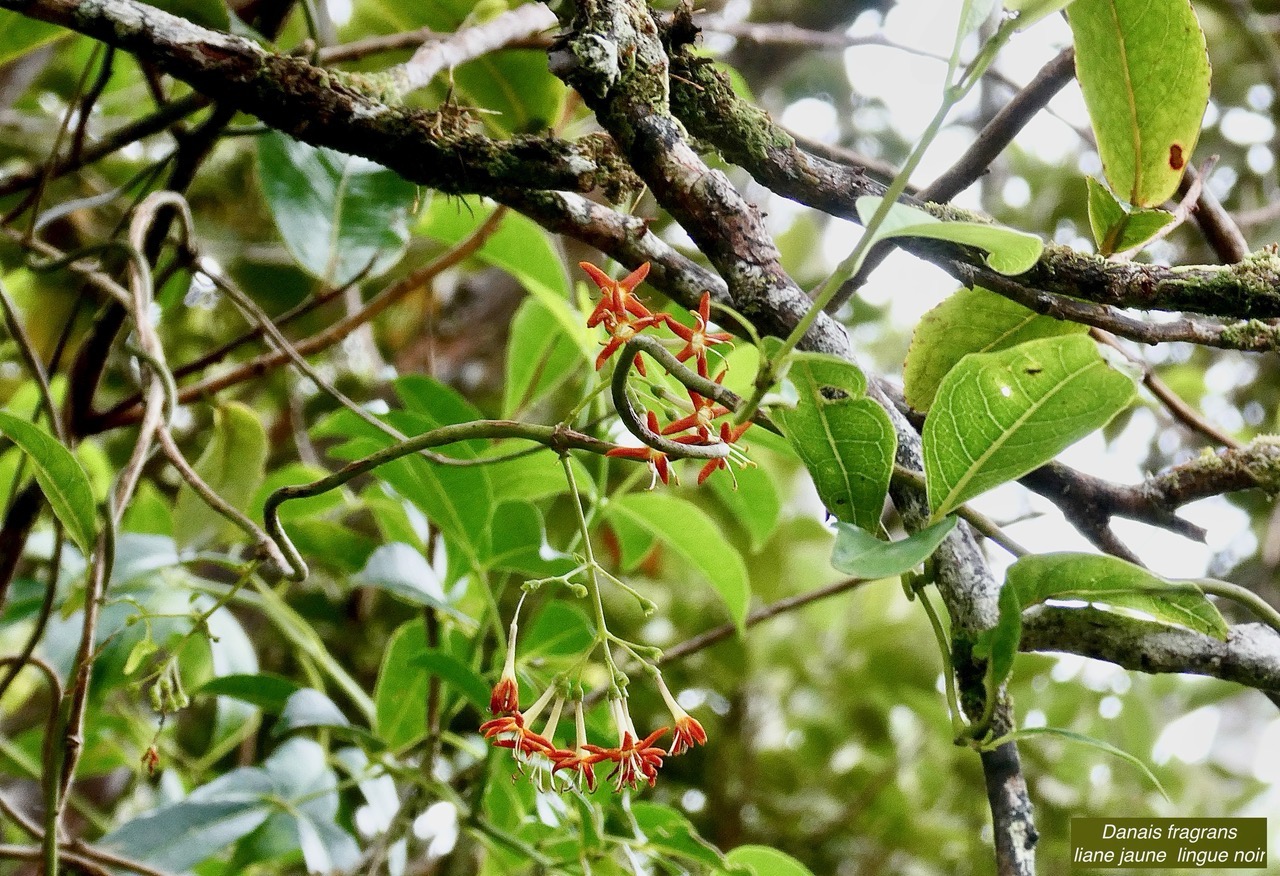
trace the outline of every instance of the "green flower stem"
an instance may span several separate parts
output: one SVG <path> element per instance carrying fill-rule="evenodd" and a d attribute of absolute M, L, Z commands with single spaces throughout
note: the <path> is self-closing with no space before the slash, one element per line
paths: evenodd
<path fill-rule="evenodd" d="M 562 453 L 561 460 L 577 517 L 582 541 L 583 553 L 588 565 L 588 578 L 597 626 L 596 635 L 596 643 L 602 650 L 606 667 L 609 672 L 611 692 L 616 686 L 618 670 L 614 662 L 609 642 L 610 638 L 603 606 L 599 576 L 599 567 L 594 555 L 590 539 L 589 525 L 583 507 L 571 461 L 567 453 Z"/>

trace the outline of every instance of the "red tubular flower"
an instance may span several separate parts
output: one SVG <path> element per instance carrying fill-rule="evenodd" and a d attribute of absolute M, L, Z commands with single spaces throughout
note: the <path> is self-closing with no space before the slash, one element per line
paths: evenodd
<path fill-rule="evenodd" d="M 518 756 L 529 756 L 540 753 L 548 754 L 555 751 L 555 747 L 543 737 L 526 727 L 524 716 L 517 712 L 511 715 L 502 716 L 481 724 L 479 729 L 480 733 L 496 747 L 509 748 Z"/>
<path fill-rule="evenodd" d="M 608 327 L 609 322 L 626 322 L 633 316 L 639 319 L 652 318 L 652 314 L 633 294 L 635 288 L 642 282 L 649 272 L 650 266 L 647 261 L 622 280 L 615 281 L 597 266 L 585 261 L 578 264 L 583 269 L 602 292 L 602 298 L 587 320 L 587 326 L 591 327 L 603 323 Z"/>
<path fill-rule="evenodd" d="M 677 336 L 686 341 L 686 346 L 675 355 L 678 360 L 684 362 L 695 356 L 697 372 L 704 377 L 708 377 L 707 350 L 712 346 L 732 340 L 732 335 L 725 332 L 707 332 L 710 315 L 710 293 L 704 291 L 698 309 L 694 314 L 696 324 L 691 328 L 684 325 L 669 315 L 664 315 L 668 326 Z"/>
<path fill-rule="evenodd" d="M 661 316 L 648 315 L 648 316 L 630 321 L 606 319 L 604 323 L 610 335 L 610 340 L 606 342 L 604 348 L 598 356 L 595 363 L 595 367 L 598 371 L 614 353 L 643 330 L 661 322 Z M 636 355 L 638 370 L 644 372 L 643 365 L 638 362 L 640 356 Z"/>
<path fill-rule="evenodd" d="M 610 708 L 620 735 L 619 747 L 605 748 L 588 744 L 583 746 L 591 755 L 592 762 L 613 761 L 616 765 L 609 777 L 614 783 L 614 789 L 619 792 L 625 788 L 636 788 L 643 780 L 651 786 L 655 783 L 665 752 L 653 745 L 669 728 L 660 728 L 643 739 L 638 738 L 624 700 L 611 700 Z"/>
<path fill-rule="evenodd" d="M 695 745 L 706 744 L 707 734 L 699 722 L 691 716 L 679 705 L 666 686 L 660 674 L 656 674 L 655 678 L 659 691 L 672 714 L 674 723 L 674 737 L 667 755 L 672 756 L 680 755 Z"/>
<path fill-rule="evenodd" d="M 702 395 L 689 388 L 688 393 L 694 407 L 693 412 L 668 424 L 662 431 L 665 436 L 692 429 L 696 430 L 698 438 L 705 442 L 712 442 L 716 433 L 712 420 L 730 413 L 729 409 L 716 403 L 714 399 Z M 716 380 L 717 384 L 723 379 L 725 371 Z"/>
<path fill-rule="evenodd" d="M 606 452 L 606 457 L 625 458 L 647 462 L 653 474 L 650 489 L 654 487 L 659 479 L 665 485 L 669 485 L 672 475 L 667 454 L 645 445 L 638 447 L 617 447 Z M 660 432 L 656 414 L 652 411 L 647 411 L 647 424 L 650 431 L 656 433 Z"/>
<path fill-rule="evenodd" d="M 491 691 L 490 710 L 493 715 L 500 715 L 518 712 L 519 706 L 518 698 L 519 694 L 515 670 L 516 624 L 513 619 L 510 632 L 502 675 Z"/>
<path fill-rule="evenodd" d="M 569 770 L 577 774 L 579 781 L 592 793 L 596 788 L 597 782 L 593 766 L 603 759 L 600 755 L 594 754 L 589 750 L 584 719 L 582 702 L 579 698 L 575 704 L 576 745 L 573 750 L 558 750 L 549 755 L 554 764 L 551 771 L 553 775 L 562 770 Z"/>

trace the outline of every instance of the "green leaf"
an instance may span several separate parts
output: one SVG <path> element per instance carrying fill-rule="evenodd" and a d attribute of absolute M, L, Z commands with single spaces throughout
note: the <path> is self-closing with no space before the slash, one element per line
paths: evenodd
<path fill-rule="evenodd" d="M 955 38 L 953 52 L 958 55 L 965 38 L 978 29 L 988 20 L 997 4 L 997 0 L 963 0 Z"/>
<path fill-rule="evenodd" d="M 1004 4 L 1006 10 L 1013 13 L 1017 13 L 1017 30 L 1024 30 L 1044 18 L 1059 12 L 1070 4 L 1074 0 L 1007 0 Z"/>
<path fill-rule="evenodd" d="M 795 409 L 774 408 L 771 414 L 806 466 L 825 506 L 836 518 L 869 529 L 877 529 L 893 468 L 897 437 L 887 413 L 874 401 L 865 397 L 866 379 L 855 365 L 833 357 L 806 353 L 793 355 L 787 376 L 800 394 Z"/>
<path fill-rule="evenodd" d="M 0 410 L 0 433 L 13 442 L 30 460 L 35 478 L 55 515 L 86 557 L 93 551 L 96 536 L 95 506 L 92 487 L 87 476 L 74 455 L 55 438 L 41 427 Z"/>
<path fill-rule="evenodd" d="M 594 359 L 596 353 L 583 317 L 573 308 L 569 282 L 561 257 L 544 230 L 530 219 L 518 214 L 508 213 L 498 230 L 487 239 L 475 257 L 510 274 L 554 316 L 566 335 L 579 347 L 584 357 Z M 417 231 L 451 245 L 465 239 L 486 220 L 495 208 L 474 197 L 447 200 L 438 199 L 423 215 Z"/>
<path fill-rule="evenodd" d="M 837 535 L 832 554 L 832 565 L 840 571 L 857 578 L 872 580 L 900 575 L 922 563 L 932 554 L 955 526 L 957 518 L 948 517 L 899 541 L 883 541 L 865 530 L 851 524 L 842 522 L 837 523 Z"/>
<path fill-rule="evenodd" d="M 875 240 L 881 240 L 896 237 L 922 237 L 945 240 L 986 250 L 988 254 L 986 261 L 991 268 L 1003 274 L 1014 275 L 1023 273 L 1036 264 L 1043 250 L 1043 243 L 1038 236 L 999 225 L 965 221 L 943 221 L 923 211 L 905 204 L 895 203 L 875 234 Z M 857 199 L 856 208 L 863 223 L 869 221 L 878 209 L 883 199 L 878 196 L 864 196 Z"/>
<path fill-rule="evenodd" d="M 904 391 L 907 402 L 916 410 L 927 411 L 932 404 L 939 385 L 945 376 L 965 355 L 1006 349 L 1031 340 L 1067 334 L 1081 334 L 1089 331 L 1086 326 L 1040 315 L 1004 297 L 980 287 L 960 289 L 924 316 L 915 329 L 904 367 Z"/>
<path fill-rule="evenodd" d="M 427 649 L 415 655 L 410 664 L 419 667 L 430 675 L 438 677 L 449 687 L 464 698 L 483 714 L 488 710 L 490 697 L 490 687 L 476 671 L 454 656 L 438 649 Z"/>
<path fill-rule="evenodd" d="M 1142 0 L 1077 0 L 1067 9 L 1076 49 L 1077 74 L 1099 146 L 1104 171 L 1112 189 L 1138 208 L 1159 205 L 1173 195 L 1195 148 L 1210 91 L 1210 66 L 1204 38 L 1190 0 L 1167 0 L 1158 4 Z"/>
<path fill-rule="evenodd" d="M 750 587 L 745 567 L 739 554 L 726 540 L 719 528 L 699 509 L 687 501 L 665 493 L 644 492 L 627 494 L 612 500 L 607 507 L 606 517 L 611 520 L 624 519 L 649 532 L 677 553 L 681 558 L 710 582 L 725 603 L 733 620 L 740 628 L 745 620 L 750 600 Z"/>
<path fill-rule="evenodd" d="M 719 852 L 699 836 L 696 830 L 685 815 L 673 807 L 645 801 L 631 803 L 631 812 L 649 847 L 662 854 L 679 857 L 713 867 L 721 866 L 723 859 Z"/>
<path fill-rule="evenodd" d="M 242 403 L 230 402 L 216 409 L 212 439 L 193 467 L 212 490 L 233 507 L 242 510 L 247 508 L 262 480 L 267 453 L 267 437 L 258 413 Z M 215 540 L 219 533 L 231 529 L 232 525 L 207 504 L 185 481 L 179 489 L 174 511 L 174 535 L 179 546 L 190 548 L 202 547 Z"/>
<path fill-rule="evenodd" d="M 1129 213 L 1102 184 L 1091 177 L 1086 179 L 1088 190 L 1088 209 L 1090 225 L 1100 254 L 1105 256 L 1139 247 L 1147 242 L 1175 218 L 1171 213 L 1158 209 L 1139 209 Z"/>
<path fill-rule="evenodd" d="M 197 692 L 200 695 L 227 696 L 253 705 L 270 714 L 279 714 L 290 697 L 301 689 L 298 684 L 282 676 L 266 673 L 257 674 L 233 674 L 214 678 L 205 683 Z"/>
<path fill-rule="evenodd" d="M 553 388 L 564 383 L 567 375 L 572 376 L 575 370 L 585 374 L 589 360 L 575 340 L 565 333 L 555 315 L 537 298 L 529 298 L 521 304 L 511 325 L 507 354 L 503 415 L 509 417 L 528 407 Z"/>
<path fill-rule="evenodd" d="M 744 870 L 754 876 L 813 876 L 812 872 L 797 860 L 782 852 L 769 847 L 757 845 L 744 845 L 731 850 L 725 857 L 725 863 L 729 869 L 725 871 L 717 871 L 717 876 L 727 876 L 728 871 L 740 873 Z"/>
<path fill-rule="evenodd" d="M 760 551 L 776 529 L 781 513 L 781 502 L 773 477 L 765 466 L 754 466 L 735 472 L 736 482 L 726 477 L 716 477 L 709 480 L 713 492 L 748 534 L 752 554 Z"/>
<path fill-rule="evenodd" d="M 1225 642 L 1229 629 L 1216 607 L 1189 581 L 1176 582 L 1156 575 L 1143 568 L 1112 556 L 1065 552 L 1025 556 L 1008 569 L 1006 586 L 1012 586 L 1023 609 L 1050 598 L 1083 599 L 1141 612 L 1161 623 L 1186 627 Z"/>
<path fill-rule="evenodd" d="M 321 692 L 312 688 L 303 688 L 296 691 L 288 698 L 280 715 L 280 719 L 273 730 L 273 735 L 283 735 L 293 730 L 306 727 L 350 727 L 350 722 L 332 700 Z"/>
<path fill-rule="evenodd" d="M 57 26 L 26 17 L 14 12 L 0 11 L 0 68 L 13 60 L 39 47 L 66 35 L 67 31 Z"/>
<path fill-rule="evenodd" d="M 1092 340 L 1083 334 L 1033 340 L 998 352 L 968 355 L 944 377 L 923 429 L 923 448 L 929 503 L 936 519 L 988 489 L 1017 478 L 1048 461 L 1077 440 L 1105 424 L 1134 400 L 1134 381 L 1107 366 Z"/>
<path fill-rule="evenodd" d="M 1022 728 L 1001 738 L 998 742 L 1019 741 L 1036 736 L 1056 736 L 1094 748 L 1116 757 L 1132 765 L 1145 775 L 1168 802 L 1170 799 L 1168 793 L 1150 768 L 1138 757 L 1106 742 L 1087 735 L 1066 729 L 1051 727 Z"/>
<path fill-rule="evenodd" d="M 1050 599 L 1081 600 L 1141 614 L 1157 623 L 1185 627 L 1224 641 L 1229 633 L 1226 622 L 1211 601 L 1200 592 L 1193 582 L 1169 580 L 1133 564 L 1112 556 L 1064 552 L 1025 556 L 1009 567 L 1000 596 L 998 621 L 979 647 L 980 655 L 990 657 L 992 678 L 997 686 L 1007 678 L 1020 642 L 1022 611 Z"/>
<path fill-rule="evenodd" d="M 271 781 L 263 770 L 255 768 L 238 768 L 197 789 L 182 800 L 133 819 L 97 842 L 100 847 L 168 871 L 182 872 L 223 851 L 262 824 L 272 812 L 267 800 L 273 790 Z"/>
<path fill-rule="evenodd" d="M 453 612 L 438 576 L 435 571 L 416 548 L 402 543 L 393 543 L 379 546 L 369 558 L 364 568 L 354 579 L 354 583 L 379 588 L 407 602 Z"/>
<path fill-rule="evenodd" d="M 375 689 L 376 718 L 375 727 L 378 737 L 391 747 L 396 748 L 410 743 L 421 737 L 425 731 L 425 708 L 428 686 L 428 673 L 422 668 L 414 664 L 414 660 L 428 649 L 423 621 L 419 618 L 403 625 L 393 634 L 385 652 Z"/>
<path fill-rule="evenodd" d="M 394 173 L 368 160 L 309 145 L 273 131 L 258 137 L 258 170 L 266 201 L 287 248 L 304 271 L 328 284 L 341 286 L 367 270 L 367 276 L 376 277 L 394 266 L 406 252 L 409 236 L 408 213 L 417 196 L 417 188 Z"/>

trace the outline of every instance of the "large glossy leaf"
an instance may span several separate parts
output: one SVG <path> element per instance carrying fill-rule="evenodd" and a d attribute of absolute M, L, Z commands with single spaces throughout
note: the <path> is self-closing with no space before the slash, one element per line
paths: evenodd
<path fill-rule="evenodd" d="M 643 801 L 631 804 L 632 815 L 650 847 L 665 854 L 695 861 L 710 867 L 719 866 L 724 860 L 717 850 L 700 837 L 688 818 L 678 810 L 662 804 Z"/>
<path fill-rule="evenodd" d="M 795 408 L 776 407 L 771 414 L 805 464 L 826 507 L 838 519 L 869 529 L 877 529 L 893 468 L 897 437 L 886 412 L 875 402 L 865 396 L 866 379 L 854 365 L 832 357 L 813 354 L 794 355 L 788 374 L 799 395 Z"/>
<path fill-rule="evenodd" d="M 13 442 L 29 458 L 35 478 L 54 513 L 65 528 L 68 534 L 86 556 L 92 551 L 96 535 L 95 505 L 93 491 L 87 476 L 75 456 L 42 427 L 0 410 L 0 433 Z"/>
<path fill-rule="evenodd" d="M 1137 209 L 1131 212 L 1126 210 L 1100 182 L 1091 177 L 1087 179 L 1088 195 L 1088 212 L 1091 229 L 1100 254 L 1104 256 L 1134 248 L 1146 243 L 1175 218 L 1171 213 L 1158 209 Z"/>
<path fill-rule="evenodd" d="M 739 554 L 726 540 L 720 529 L 695 506 L 684 500 L 666 493 L 642 492 L 627 494 L 612 500 L 607 507 L 606 516 L 609 520 L 623 519 L 652 534 L 679 555 L 686 563 L 709 581 L 722 598 L 734 622 L 740 626 L 745 621 L 750 599 L 750 587 L 745 567 Z"/>
<path fill-rule="evenodd" d="M 897 203 L 891 207 L 888 214 L 875 233 L 876 240 L 898 237 L 922 237 L 945 240 L 983 249 L 988 252 L 987 264 L 996 271 L 1011 275 L 1021 274 L 1036 264 L 1043 250 L 1043 242 L 1035 235 L 994 224 L 965 221 L 942 221 L 928 213 L 905 204 Z M 864 196 L 857 199 L 856 208 L 863 223 L 868 222 L 877 211 L 883 199 L 878 196 Z"/>
<path fill-rule="evenodd" d="M 904 367 L 904 392 L 908 403 L 917 410 L 928 411 L 943 377 L 966 355 L 1005 349 L 1038 338 L 1088 332 L 1086 326 L 1039 315 L 1017 303 L 980 287 L 962 288 L 925 315 L 915 329 Z"/>
<path fill-rule="evenodd" d="M 1082 600 L 1142 614 L 1155 622 L 1185 627 L 1225 641 L 1229 629 L 1215 606 L 1189 582 L 1177 582 L 1158 576 L 1143 568 L 1111 556 L 1066 552 L 1025 556 L 1009 567 L 999 601 L 999 619 L 980 650 L 990 656 L 992 675 L 998 685 L 1007 677 L 1020 641 L 1022 611 L 1049 599 Z"/>
<path fill-rule="evenodd" d="M 1096 136 L 1106 176 L 1113 190 L 1138 207 L 1158 206 L 1173 194 L 1196 145 L 1210 90 L 1210 67 L 1204 38 L 1190 0 L 1076 0 L 1067 10 L 1075 42 L 1077 74 Z"/>
<path fill-rule="evenodd" d="M 439 678 L 454 691 L 462 696 L 482 714 L 488 709 L 490 700 L 490 688 L 481 676 L 473 669 L 454 656 L 439 649 L 427 648 L 418 653 L 411 662 L 413 666 L 421 668 L 431 675 Z"/>
<path fill-rule="evenodd" d="M 378 547 L 369 558 L 364 568 L 354 579 L 354 583 L 381 589 L 403 600 L 415 604 L 453 612 L 453 608 L 449 606 L 439 577 L 420 551 L 410 545 L 402 543 L 390 543 Z"/>
<path fill-rule="evenodd" d="M 344 284 L 367 270 L 368 276 L 377 276 L 396 264 L 406 249 L 409 236 L 408 213 L 417 196 L 417 188 L 388 170 L 366 159 L 302 143 L 277 132 L 269 132 L 258 139 L 258 171 L 267 203 L 285 244 L 299 265 L 313 276 L 330 284 Z"/>
<path fill-rule="evenodd" d="M 553 315 L 567 336 L 590 358 L 596 356 L 583 318 L 571 305 L 570 286 L 560 255 L 543 229 L 527 217 L 509 213 L 498 230 L 488 238 L 476 255 L 480 259 L 511 274 Z M 486 220 L 494 208 L 480 199 L 473 197 L 447 200 L 439 199 L 424 214 L 417 231 L 448 244 L 457 243 L 469 235 Z"/>
<path fill-rule="evenodd" d="M 935 551 L 956 524 L 956 517 L 948 517 L 899 541 L 885 541 L 858 527 L 844 522 L 837 522 L 837 536 L 832 555 L 832 565 L 837 569 L 854 577 L 871 580 L 900 575 L 922 563 Z"/>
<path fill-rule="evenodd" d="M 1003 351 L 966 356 L 943 380 L 923 429 L 923 449 L 929 501 L 935 517 L 941 517 L 974 496 L 1036 468 L 1088 433 L 1102 426 L 1132 402 L 1136 391 L 1131 378 L 1108 367 L 1091 339 L 1083 334 L 1034 340 Z"/>
<path fill-rule="evenodd" d="M 208 486 L 232 506 L 240 510 L 246 509 L 262 481 L 267 453 L 267 438 L 260 418 L 254 410 L 238 402 L 230 402 L 216 410 L 212 438 L 193 467 Z M 181 547 L 198 548 L 207 545 L 231 525 L 202 499 L 188 484 L 184 483 L 179 489 L 174 512 L 174 537 Z"/>

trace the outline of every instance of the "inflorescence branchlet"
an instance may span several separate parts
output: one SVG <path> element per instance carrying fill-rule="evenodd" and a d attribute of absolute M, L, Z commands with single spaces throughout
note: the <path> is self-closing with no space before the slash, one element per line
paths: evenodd
<path fill-rule="evenodd" d="M 708 740 L 704 727 L 681 707 L 666 685 L 659 670 L 639 646 L 627 646 L 653 680 L 671 715 L 671 724 L 641 736 L 630 713 L 626 678 L 617 671 L 608 649 L 611 636 L 605 629 L 595 562 L 588 547 L 585 565 L 596 597 L 599 626 L 597 644 L 603 645 L 606 667 L 612 673 L 607 704 L 617 743 L 605 747 L 588 741 L 582 687 L 561 676 L 548 685 L 527 709 L 521 709 L 516 665 L 517 619 L 511 622 L 502 674 L 493 688 L 489 705 L 493 717 L 479 726 L 480 733 L 495 746 L 510 749 L 522 772 L 530 768 L 553 789 L 581 788 L 594 792 L 598 783 L 596 768 L 613 765 L 607 777 L 616 792 L 654 784 L 665 757 L 678 756 Z M 692 365 L 674 376 L 684 383 L 690 402 L 664 425 L 654 410 L 644 410 L 644 423 L 653 442 L 667 445 L 665 451 L 649 445 L 615 448 L 606 455 L 647 462 L 656 480 L 668 484 L 673 477 L 669 455 L 680 457 L 678 444 L 692 448 L 725 445 L 730 452 L 708 459 L 709 453 L 693 454 L 706 461 L 698 477 L 699 485 L 721 467 L 731 473 L 729 459 L 745 466 L 751 463 L 735 445 L 751 423 L 731 424 L 731 410 L 687 384 L 699 384 L 706 393 L 711 372 L 707 355 L 713 347 L 730 342 L 730 334 L 710 330 L 710 294 L 704 293 L 689 327 L 667 312 L 652 313 L 634 293 L 649 271 L 647 262 L 621 280 L 613 280 L 602 269 L 585 262 L 580 265 L 601 292 L 601 299 L 587 319 L 588 328 L 603 327 L 608 336 L 595 364 L 597 371 L 619 350 L 636 350 L 630 342 L 643 332 L 668 328 L 672 336 L 658 340 L 673 351 L 667 362 L 668 371 L 680 369 L 669 360 Z M 573 739 L 562 748 L 556 736 L 567 706 L 573 713 Z M 641 352 L 618 366 L 648 377 Z M 657 743 L 670 732 L 673 738 L 665 750 Z M 723 383 L 727 366 L 714 377 L 715 384 Z M 634 423 L 628 427 L 638 434 L 643 431 Z M 576 489 L 566 460 L 571 489 Z M 584 535 L 586 523 L 579 506 Z M 659 396 L 670 402 L 669 391 Z"/>

